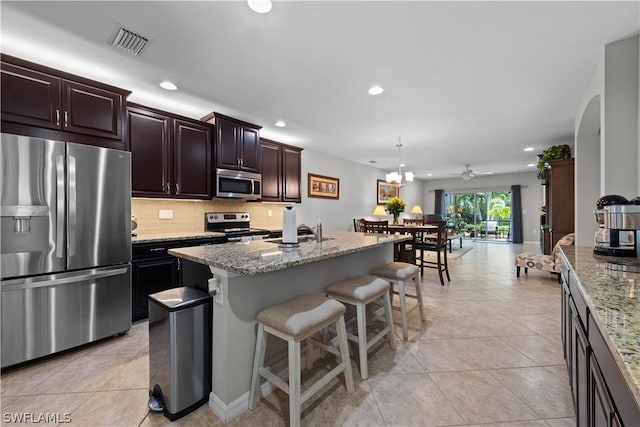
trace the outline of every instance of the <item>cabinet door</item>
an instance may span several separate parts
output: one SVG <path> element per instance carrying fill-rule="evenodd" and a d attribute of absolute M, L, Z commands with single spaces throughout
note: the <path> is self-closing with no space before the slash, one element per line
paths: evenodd
<path fill-rule="evenodd" d="M 132 195 L 142 197 L 167 197 L 171 196 L 169 183 L 172 181 L 170 163 L 170 117 L 139 108 L 127 107 L 129 145 L 131 154 Z"/>
<path fill-rule="evenodd" d="M 283 170 L 282 174 L 283 180 L 283 189 L 282 200 L 286 202 L 301 202 L 301 193 L 300 189 L 301 173 L 301 151 L 299 150 L 287 147 L 283 147 L 282 153 L 283 161 Z"/>
<path fill-rule="evenodd" d="M 566 159 L 562 160 L 554 160 L 550 162 L 551 167 L 548 171 L 548 182 L 547 189 L 549 193 L 549 202 L 547 206 L 547 217 L 550 233 L 549 247 L 553 248 L 559 239 L 565 235 L 574 231 L 574 159 Z"/>
<path fill-rule="evenodd" d="M 148 317 L 148 295 L 178 286 L 179 268 L 179 259 L 174 256 L 160 258 L 140 261 L 133 261 L 132 266 L 133 275 L 132 282 L 132 320 L 135 321 Z"/>
<path fill-rule="evenodd" d="M 206 125 L 174 118 L 174 145 L 173 152 L 174 160 L 175 194 L 177 198 L 204 199 L 212 199 L 212 128 Z"/>
<path fill-rule="evenodd" d="M 584 427 L 588 426 L 588 363 L 589 351 L 588 342 L 573 301 L 570 300 L 570 307 L 572 314 L 572 373 L 571 377 L 576 417 L 576 427 Z"/>
<path fill-rule="evenodd" d="M 257 129 L 241 126 L 243 127 L 239 127 L 240 136 L 239 141 L 241 143 L 240 156 L 240 166 L 242 170 L 258 173 L 260 172 L 260 156 L 259 133 Z"/>
<path fill-rule="evenodd" d="M 613 427 L 619 425 L 615 409 L 596 360 L 592 353 L 590 357 L 589 370 L 589 427 Z"/>
<path fill-rule="evenodd" d="M 262 158 L 262 196 L 261 200 L 266 201 L 281 201 L 281 169 L 281 145 L 264 141 L 261 142 Z"/>
<path fill-rule="evenodd" d="M 33 126 L 56 129 L 60 128 L 61 113 L 60 96 L 60 87 L 61 81 L 58 77 L 10 64 L 3 61 L 1 65 L 0 91 L 1 99 L 2 120 Z"/>
<path fill-rule="evenodd" d="M 240 157 L 237 145 L 239 126 L 236 124 L 220 118 L 216 118 L 216 161 L 217 167 L 236 169 L 239 167 L 239 159 Z"/>
<path fill-rule="evenodd" d="M 571 382 L 571 367 L 569 366 L 571 359 L 571 345 L 572 323 L 572 319 L 569 299 L 570 301 L 570 291 L 566 282 L 563 276 L 563 281 L 561 289 L 561 339 L 564 357 L 568 368 L 570 379 Z"/>
<path fill-rule="evenodd" d="M 62 80 L 62 96 L 63 112 L 62 125 L 64 130 L 77 133 L 112 139 L 122 139 L 122 121 L 124 102 L 122 94 L 67 80 Z"/>

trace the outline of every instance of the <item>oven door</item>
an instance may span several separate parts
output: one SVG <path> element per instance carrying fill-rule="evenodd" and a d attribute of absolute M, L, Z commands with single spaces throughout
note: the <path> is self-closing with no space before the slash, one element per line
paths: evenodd
<path fill-rule="evenodd" d="M 261 198 L 261 175 L 259 174 L 222 169 L 217 169 L 217 187 L 216 196 L 222 198 L 237 198 L 255 200 Z"/>

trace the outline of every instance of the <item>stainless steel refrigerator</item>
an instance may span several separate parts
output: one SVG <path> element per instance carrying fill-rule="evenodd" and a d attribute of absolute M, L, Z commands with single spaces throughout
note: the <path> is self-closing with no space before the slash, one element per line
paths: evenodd
<path fill-rule="evenodd" d="M 127 331 L 131 326 L 131 310 L 130 153 L 91 146 L 2 133 L 0 142 L 1 258 L 1 367 L 9 366 Z"/>

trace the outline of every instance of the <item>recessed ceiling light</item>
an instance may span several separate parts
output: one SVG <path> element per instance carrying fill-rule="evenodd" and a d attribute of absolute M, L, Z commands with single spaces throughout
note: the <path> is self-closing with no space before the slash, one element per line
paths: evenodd
<path fill-rule="evenodd" d="M 378 86 L 372 86 L 368 91 L 369 94 L 372 95 L 377 95 L 381 94 L 384 90 L 382 87 Z"/>
<path fill-rule="evenodd" d="M 272 8 L 272 4 L 271 0 L 248 0 L 248 5 L 254 12 L 264 14 L 264 13 L 268 13 Z"/>
<path fill-rule="evenodd" d="M 529 152 L 534 150 L 534 148 L 532 147 L 527 147 L 522 151 Z"/>
<path fill-rule="evenodd" d="M 434 174 L 431 173 L 428 173 L 427 176 L 430 177 Z"/>
<path fill-rule="evenodd" d="M 286 123 L 284 121 L 280 120 L 278 121 L 274 124 L 277 127 L 285 127 L 286 125 Z"/>
<path fill-rule="evenodd" d="M 159 86 L 162 88 L 167 90 L 174 91 L 178 89 L 178 87 L 173 83 L 168 81 L 164 81 L 159 84 Z"/>
<path fill-rule="evenodd" d="M 531 164 L 527 164 L 528 167 L 533 167 L 537 165 L 532 163 Z"/>
<path fill-rule="evenodd" d="M 369 164 L 370 163 L 374 164 L 378 162 L 375 160 L 369 160 Z"/>

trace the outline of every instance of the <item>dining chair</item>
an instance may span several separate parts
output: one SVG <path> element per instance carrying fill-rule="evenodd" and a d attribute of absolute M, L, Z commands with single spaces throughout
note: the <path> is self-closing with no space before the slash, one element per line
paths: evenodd
<path fill-rule="evenodd" d="M 354 231 L 357 232 L 364 232 L 363 218 L 354 218 L 353 221 L 354 227 Z"/>
<path fill-rule="evenodd" d="M 421 277 L 424 273 L 424 268 L 433 268 L 438 270 L 441 285 L 445 286 L 443 272 L 446 273 L 447 279 L 450 282 L 450 277 L 448 269 L 447 254 L 447 228 L 446 221 L 437 221 L 433 222 L 427 222 L 426 225 L 437 225 L 435 232 L 423 232 L 422 236 L 418 236 L 415 240 L 413 245 L 414 249 L 420 252 L 419 258 L 416 258 L 416 264 L 420 267 Z M 425 258 L 425 252 L 435 252 L 436 256 L 436 261 Z"/>
<path fill-rule="evenodd" d="M 382 233 L 386 234 L 389 232 L 388 225 L 388 220 L 372 221 L 366 220 L 362 220 L 362 224 L 364 228 L 364 233 Z"/>
<path fill-rule="evenodd" d="M 403 224 L 406 225 L 413 225 L 422 226 L 424 223 L 424 219 L 422 218 L 404 218 L 403 220 Z"/>

